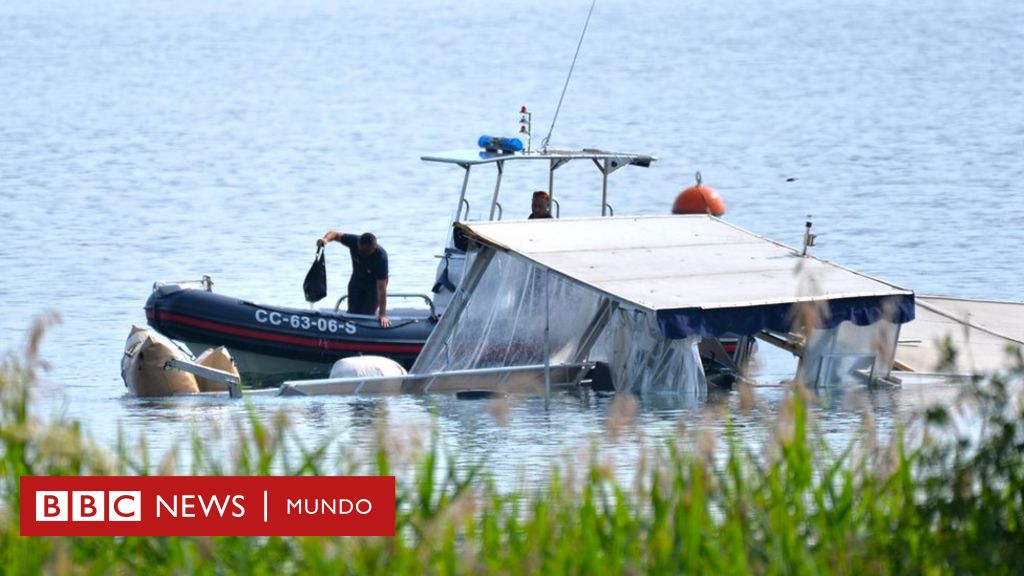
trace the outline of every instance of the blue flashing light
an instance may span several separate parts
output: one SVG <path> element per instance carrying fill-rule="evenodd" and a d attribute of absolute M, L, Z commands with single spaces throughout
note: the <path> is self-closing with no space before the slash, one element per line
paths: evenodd
<path fill-rule="evenodd" d="M 483 135 L 478 140 L 478 146 L 489 152 L 496 152 L 511 153 L 523 151 L 524 146 L 521 140 L 517 138 L 498 137 L 487 135 Z"/>

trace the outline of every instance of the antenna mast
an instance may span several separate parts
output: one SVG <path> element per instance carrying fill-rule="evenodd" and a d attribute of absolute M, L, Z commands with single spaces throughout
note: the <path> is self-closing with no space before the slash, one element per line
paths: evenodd
<path fill-rule="evenodd" d="M 596 0 L 593 0 L 590 8 L 582 31 L 578 43 L 561 95 L 547 136 L 543 139 L 542 144 L 543 152 L 547 152 L 549 143 L 567 88 L 573 72 L 582 43 L 586 33 L 593 10 L 596 4 Z"/>

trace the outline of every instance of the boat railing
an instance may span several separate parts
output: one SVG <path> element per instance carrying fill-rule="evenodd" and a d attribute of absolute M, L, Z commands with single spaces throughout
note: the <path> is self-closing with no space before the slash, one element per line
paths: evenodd
<path fill-rule="evenodd" d="M 159 292 L 168 290 L 172 291 L 183 288 L 189 288 L 193 287 L 200 288 L 208 292 L 212 292 L 213 282 L 211 276 L 207 275 L 203 275 L 201 279 L 195 280 L 165 281 L 155 281 L 152 288 L 153 292 Z"/>
<path fill-rule="evenodd" d="M 432 299 L 428 296 L 424 294 L 414 293 L 388 293 L 386 297 L 391 298 L 422 299 L 425 302 L 429 311 L 429 317 L 432 319 L 437 319 L 437 314 Z M 338 299 L 334 308 L 334 312 L 339 312 L 342 304 L 348 298 L 348 294 L 342 296 Z M 372 315 L 366 315 L 367 318 L 372 318 Z"/>

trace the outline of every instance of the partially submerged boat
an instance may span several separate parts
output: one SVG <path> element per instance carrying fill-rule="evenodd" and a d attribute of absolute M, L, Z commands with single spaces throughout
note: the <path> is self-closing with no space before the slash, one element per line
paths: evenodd
<path fill-rule="evenodd" d="M 1024 304 L 915 297 L 913 292 L 807 255 L 814 238 L 808 221 L 802 250 L 787 247 L 707 215 L 632 218 L 617 216 L 609 200 L 609 175 L 626 166 L 649 167 L 655 156 L 588 149 L 535 151 L 502 145 L 489 148 L 481 138 L 481 148 L 424 155 L 421 160 L 464 169 L 452 228 L 429 295 L 402 294 L 423 301 L 423 307 L 391 307 L 392 328 L 380 328 L 373 317 L 342 313 L 341 300 L 331 309 L 306 309 L 268 305 L 213 293 L 208 277 L 198 286 L 156 283 L 145 309 L 150 325 L 195 351 L 220 344 L 231 348 L 243 377 L 251 384 L 277 384 L 286 379 L 282 395 L 451 392 L 483 396 L 520 390 L 549 394 L 553 387 L 589 382 L 594 389 L 645 392 L 667 390 L 700 398 L 709 382 L 726 387 L 744 370 L 756 338 L 799 356 L 798 379 L 821 387 L 853 379 L 897 384 L 892 369 L 920 372 L 942 358 L 941 337 L 968 350 L 969 372 L 995 365 L 1007 345 L 1023 345 Z M 527 162 L 545 166 L 553 219 L 503 221 L 502 182 L 507 167 Z M 599 195 L 591 189 L 591 218 L 560 219 L 563 197 L 555 185 L 555 171 L 576 159 L 595 165 L 601 177 Z M 403 376 L 323 378 L 338 359 L 366 355 L 385 356 L 410 370 Z M 490 166 L 495 167 L 493 188 L 482 198 L 469 195 L 470 174 Z"/>
<path fill-rule="evenodd" d="M 506 222 L 458 223 L 457 227 L 467 242 L 465 278 L 411 370 L 396 388 L 394 378 L 350 378 L 285 382 L 281 395 L 459 392 L 532 392 L 547 395 L 558 386 L 573 386 L 599 371 L 617 392 L 668 393 L 698 401 L 707 392 L 702 353 L 724 335 L 739 334 L 742 341 L 755 336 L 775 344 L 801 336 L 799 376 L 811 386 L 828 386 L 864 373 L 873 382 L 889 377 L 901 326 L 914 318 L 914 292 L 861 274 L 764 238 L 707 215 L 629 218 L 625 217 Z"/>

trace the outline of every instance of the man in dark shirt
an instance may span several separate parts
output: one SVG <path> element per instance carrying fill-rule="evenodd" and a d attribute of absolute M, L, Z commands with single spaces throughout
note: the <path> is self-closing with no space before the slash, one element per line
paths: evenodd
<path fill-rule="evenodd" d="M 349 248 L 352 262 L 352 273 L 348 286 L 348 312 L 356 314 L 377 315 L 380 326 L 388 328 L 391 324 L 386 313 L 387 309 L 386 296 L 389 272 L 387 254 L 383 247 L 379 246 L 375 236 L 369 232 L 358 236 L 329 230 L 323 237 L 317 240 L 317 246 L 323 246 L 327 243 L 336 240 Z"/>
<path fill-rule="evenodd" d="M 533 193 L 531 207 L 531 213 L 528 219 L 548 219 L 552 218 L 550 211 L 550 197 L 548 193 L 544 191 L 537 191 Z"/>

